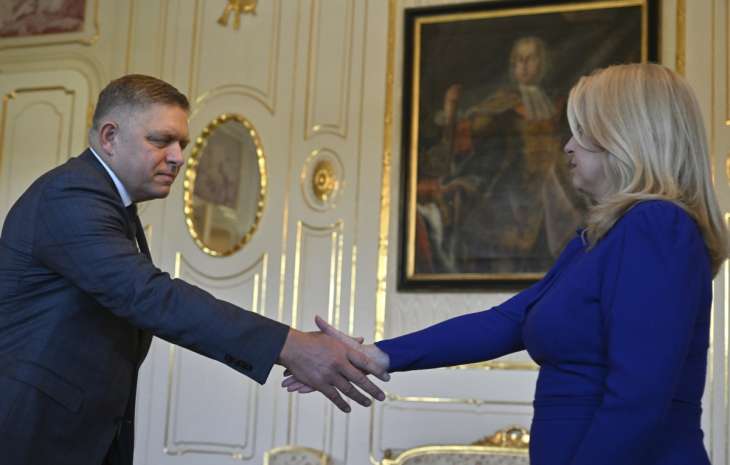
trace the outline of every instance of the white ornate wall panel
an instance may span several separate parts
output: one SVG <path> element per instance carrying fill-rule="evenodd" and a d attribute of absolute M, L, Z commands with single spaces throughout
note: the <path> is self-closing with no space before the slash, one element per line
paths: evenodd
<path fill-rule="evenodd" d="M 312 0 L 310 9 L 308 61 L 307 66 L 306 138 L 311 137 L 313 133 L 327 133 L 346 138 L 348 130 L 348 121 L 351 91 L 351 76 L 353 61 L 356 57 L 353 53 L 353 39 L 355 19 L 355 5 L 353 0 L 336 1 Z"/>
<path fill-rule="evenodd" d="M 400 154 L 403 12 L 406 7 L 462 2 L 455 0 L 258 0 L 255 14 L 242 14 L 238 30 L 231 15 L 226 26 L 218 23 L 228 0 L 87 0 L 91 14 L 83 32 L 72 37 L 60 35 L 19 40 L 0 40 L 0 94 L 4 96 L 0 145 L 0 218 L 13 198 L 40 172 L 83 150 L 90 100 L 110 78 L 131 71 L 161 76 L 188 94 L 193 105 L 189 128 L 194 139 L 215 116 L 234 112 L 250 120 L 261 137 L 268 174 L 265 210 L 257 232 L 242 250 L 226 258 L 208 256 L 192 242 L 185 224 L 182 183 L 178 181 L 167 200 L 144 204 L 142 213 L 156 265 L 225 299 L 309 331 L 318 313 L 352 335 L 387 337 L 418 329 L 454 315 L 488 308 L 509 297 L 503 293 L 400 293 L 395 290 L 399 236 Z M 525 353 L 503 360 L 504 364 L 397 374 L 385 387 L 389 400 L 370 409 L 355 406 L 348 416 L 337 411 L 320 395 L 292 396 L 278 388 L 282 369 L 276 368 L 263 388 L 219 364 L 157 339 L 142 369 L 138 399 L 136 464 L 262 464 L 265 450 L 292 443 L 326 451 L 336 465 L 378 463 L 387 449 L 401 449 L 429 443 L 468 443 L 511 424 L 529 426 L 536 371 L 525 369 Z M 698 94 L 711 138 L 716 184 L 724 211 L 730 214 L 730 81 L 728 58 L 729 0 L 661 0 L 661 61 L 684 72 Z M 730 465 L 727 438 L 730 433 L 728 308 L 730 272 L 725 268 L 717 281 L 710 365 L 703 423 L 714 464 Z"/>
<path fill-rule="evenodd" d="M 89 97 L 87 84 L 81 74 L 71 71 L 66 72 L 20 73 L 0 75 L 0 93 L 2 97 L 2 106 L 0 110 L 0 218 L 4 218 L 8 210 L 22 193 L 38 176 L 79 153 L 85 146 L 87 115 Z"/>
<path fill-rule="evenodd" d="M 202 455 L 221 454 L 249 461 L 254 456 L 257 434 L 260 430 L 256 420 L 259 416 L 258 387 L 220 363 L 212 361 L 187 350 L 170 345 L 168 359 L 164 450 L 170 455 L 187 453 Z M 261 314 L 266 313 L 263 307 L 266 276 L 267 257 L 262 257 L 250 268 L 232 276 L 212 276 L 202 273 L 179 254 L 175 275 L 188 282 L 206 289 L 217 297 Z"/>
<path fill-rule="evenodd" d="M 275 112 L 276 86 L 278 77 L 279 49 L 281 30 L 281 0 L 262 2 L 258 5 L 255 16 L 246 15 L 241 17 L 240 29 L 236 30 L 231 26 L 233 19 L 229 20 L 229 26 L 224 28 L 216 22 L 221 14 L 220 2 L 196 0 L 194 9 L 193 44 L 191 48 L 191 77 L 189 97 L 199 105 L 208 95 L 226 92 L 235 92 L 255 98 L 271 112 Z"/>

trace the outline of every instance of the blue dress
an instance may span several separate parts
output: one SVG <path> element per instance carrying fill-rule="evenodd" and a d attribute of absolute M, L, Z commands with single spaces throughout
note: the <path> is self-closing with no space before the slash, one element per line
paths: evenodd
<path fill-rule="evenodd" d="M 489 310 L 456 317 L 420 331 L 377 343 L 390 357 L 392 371 L 423 369 L 483 361 L 525 349 L 540 367 L 535 394 L 530 450 L 531 465 L 709 465 L 700 424 L 702 395 L 705 383 L 712 291 L 712 274 L 709 256 L 697 224 L 682 209 L 667 201 L 645 201 L 631 208 L 591 250 L 587 250 L 579 234 L 571 241 L 544 279 L 500 305 Z"/>

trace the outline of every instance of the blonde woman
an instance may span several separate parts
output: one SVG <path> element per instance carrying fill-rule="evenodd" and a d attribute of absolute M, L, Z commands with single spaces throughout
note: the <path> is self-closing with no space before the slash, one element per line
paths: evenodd
<path fill-rule="evenodd" d="M 727 237 L 712 187 L 705 131 L 696 99 L 686 81 L 670 70 L 657 64 L 632 64 L 609 67 L 582 78 L 569 94 L 568 116 L 573 136 L 565 148 L 574 186 L 593 201 L 585 227 L 567 246 L 551 270 L 540 282 L 491 310 L 461 316 L 414 333 L 360 348 L 391 372 L 439 367 L 487 360 L 525 348 L 540 367 L 535 396 L 530 451 L 531 465 L 709 465 L 700 427 L 701 399 L 705 382 L 713 278 L 727 255 Z M 282 383 L 291 390 L 308 391 L 308 387 L 291 378 Z M 319 325 L 326 333 L 336 332 L 320 320 Z"/>

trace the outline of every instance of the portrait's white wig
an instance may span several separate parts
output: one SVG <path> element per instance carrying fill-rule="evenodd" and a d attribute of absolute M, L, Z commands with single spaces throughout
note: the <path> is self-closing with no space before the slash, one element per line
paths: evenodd
<path fill-rule="evenodd" d="M 535 80 L 540 83 L 550 70 L 551 66 L 551 60 L 549 54 L 547 45 L 545 41 L 539 37 L 535 36 L 526 36 L 516 40 L 513 44 L 510 53 L 510 78 L 512 81 L 516 81 L 514 74 L 514 65 L 517 58 L 517 51 L 525 44 L 533 44 L 540 64 L 540 68 Z"/>
<path fill-rule="evenodd" d="M 727 234 L 712 183 L 707 139 L 700 108 L 693 92 L 686 80 L 666 67 L 656 64 L 627 64 L 608 67 L 581 78 L 571 90 L 567 106 L 568 119 L 572 134 L 580 145 L 590 150 L 605 152 L 604 169 L 611 188 L 609 194 L 591 207 L 587 221 L 587 240 L 592 247 L 630 207 L 641 201 L 651 199 L 664 199 L 675 203 L 689 213 L 700 227 L 711 258 L 714 274 L 718 271 L 728 252 Z"/>

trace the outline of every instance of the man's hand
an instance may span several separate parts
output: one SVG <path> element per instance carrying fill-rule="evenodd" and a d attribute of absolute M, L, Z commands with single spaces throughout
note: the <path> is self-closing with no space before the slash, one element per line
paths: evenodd
<path fill-rule="evenodd" d="M 383 381 L 388 381 L 391 377 L 387 372 L 389 365 L 389 359 L 388 355 L 373 344 L 363 345 L 363 339 L 351 337 L 341 332 L 330 325 L 320 317 L 316 315 L 315 323 L 323 333 L 336 339 L 350 349 L 364 355 L 370 362 L 369 367 L 363 369 L 373 374 Z M 282 383 L 282 387 L 286 388 L 290 392 L 309 393 L 320 389 L 317 389 L 299 377 L 292 371 L 288 369 L 285 372 L 286 379 Z M 384 399 L 376 397 L 380 400 Z"/>
<path fill-rule="evenodd" d="M 344 394 L 364 406 L 369 406 L 371 401 L 356 388 L 353 383 L 378 400 L 384 400 L 384 393 L 368 379 L 365 373 L 372 373 L 382 379 L 388 377 L 386 372 L 366 355 L 335 338 L 320 332 L 307 333 L 291 328 L 277 362 L 300 382 L 310 388 L 309 392 L 316 390 L 321 392 L 344 412 L 350 412 L 350 407 L 340 394 Z"/>

